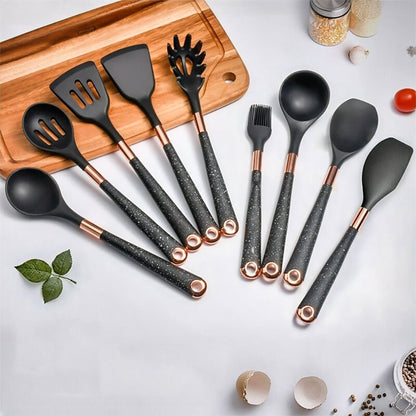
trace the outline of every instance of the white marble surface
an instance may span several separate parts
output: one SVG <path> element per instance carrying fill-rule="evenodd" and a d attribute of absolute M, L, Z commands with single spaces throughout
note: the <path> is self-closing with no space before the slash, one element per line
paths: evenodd
<path fill-rule="evenodd" d="M 416 6 L 414 1 L 384 1 L 379 33 L 367 40 L 350 34 L 340 46 L 326 48 L 313 43 L 306 32 L 308 9 L 307 1 L 208 1 L 245 62 L 251 78 L 249 90 L 240 101 L 206 116 L 206 122 L 241 225 L 244 221 L 249 184 L 251 147 L 245 132 L 248 109 L 253 102 L 273 105 L 273 134 L 265 149 L 263 183 L 263 239 L 265 243 L 278 192 L 288 143 L 288 130 L 278 104 L 277 93 L 282 80 L 295 69 L 311 69 L 323 74 L 332 89 L 328 111 L 308 130 L 301 147 L 294 186 L 286 255 L 290 253 L 319 190 L 330 159 L 328 128 L 332 113 L 345 100 L 354 96 L 377 105 L 380 124 L 372 143 L 344 165 L 336 182 L 305 284 L 295 293 L 286 293 L 279 283 L 247 282 L 238 275 L 243 233 L 201 250 L 190 257 L 185 267 L 207 279 L 209 288 L 203 300 L 192 301 L 62 222 L 24 218 L 9 206 L 4 195 L 4 180 L 0 181 L 0 275 L 0 412 L 2 416 L 37 416 L 228 415 L 328 415 L 335 406 L 341 415 L 358 414 L 358 400 L 353 407 L 347 399 L 353 392 L 360 401 L 378 382 L 391 399 L 395 393 L 391 373 L 395 360 L 416 344 L 415 183 L 416 177 L 415 156 L 396 191 L 376 206 L 356 240 L 316 324 L 302 330 L 292 320 L 296 307 L 351 220 L 361 202 L 361 169 L 367 154 L 375 143 L 391 135 L 415 146 L 416 114 L 400 115 L 392 108 L 392 99 L 397 89 L 416 86 L 416 57 L 410 57 L 405 50 L 416 42 Z M 130 222 L 91 183 L 77 167 L 55 174 L 67 202 L 81 215 L 152 251 L 152 247 L 130 226 Z M 0 0 L 2 40 L 109 2 L 101 0 L 65 1 Z M 40 288 L 23 280 L 13 267 L 34 256 L 51 261 L 56 254 L 70 247 L 75 262 L 69 276 L 79 281 L 76 287 L 65 281 L 62 298 L 49 304 L 42 304 Z M 94 160 L 94 165 L 157 220 L 166 225 L 119 154 L 113 154 Z M 209 190 L 192 124 L 170 130 L 170 137 L 211 207 Z M 260 407 L 248 407 L 236 396 L 234 384 L 239 374 L 248 369 L 264 370 L 273 380 L 269 399 Z M 189 213 L 156 141 L 151 140 L 132 146 L 185 212 Z M 305 375 L 318 375 L 328 384 L 328 399 L 321 409 L 310 412 L 301 410 L 293 401 L 293 385 Z M 350 47 L 359 44 L 371 51 L 367 63 L 354 67 L 345 56 Z M 376 401 L 378 410 L 393 416 L 385 401 Z"/>

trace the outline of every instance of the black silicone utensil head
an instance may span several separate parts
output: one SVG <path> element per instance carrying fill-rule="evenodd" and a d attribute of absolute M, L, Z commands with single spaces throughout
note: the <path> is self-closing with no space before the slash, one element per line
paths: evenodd
<path fill-rule="evenodd" d="M 83 168 L 89 163 L 84 158 L 80 153 L 75 142 L 72 123 L 66 114 L 57 106 L 47 103 L 38 103 L 31 106 L 25 111 L 22 122 L 24 134 L 31 144 L 41 150 L 56 154 L 72 160 Z"/>
<path fill-rule="evenodd" d="M 284 80 L 280 89 L 279 98 L 280 105 L 289 125 L 291 133 L 291 139 L 289 153 L 298 153 L 301 140 L 306 130 L 321 116 L 328 106 L 330 94 L 329 86 L 322 76 L 312 71 L 306 70 L 302 70 L 293 73 Z"/>
<path fill-rule="evenodd" d="M 395 189 L 404 173 L 410 160 L 413 150 L 411 147 L 394 138 L 387 138 L 375 146 L 369 154 L 365 162 L 362 175 L 363 195 L 364 195 L 362 206 L 367 209 L 370 210 L 383 198 Z"/>
<path fill-rule="evenodd" d="M 23 168 L 15 171 L 7 178 L 5 188 L 7 198 L 9 202 L 16 210 L 25 215 L 38 217 L 43 216 L 52 216 L 64 218 L 78 225 L 82 222 L 82 218 L 68 207 L 62 196 L 58 185 L 54 179 L 48 174 L 41 170 L 33 168 Z"/>
<path fill-rule="evenodd" d="M 124 98 L 134 102 L 145 112 L 154 126 L 160 124 L 154 112 L 151 102 L 151 96 L 155 87 L 155 80 L 150 56 L 148 48 L 144 43 L 139 45 L 135 45 L 118 50 L 102 58 L 101 62 L 104 68 Z"/>
<path fill-rule="evenodd" d="M 269 138 L 271 134 L 271 107 L 264 105 L 252 105 L 250 108 L 248 120 L 247 132 L 253 143 L 253 151 L 259 150 L 262 151 L 265 143 Z"/>
<path fill-rule="evenodd" d="M 187 33 L 183 46 L 181 46 L 177 35 L 174 36 L 173 43 L 173 47 L 168 43 L 167 48 L 169 61 L 175 76 L 179 85 L 187 95 L 191 104 L 193 113 L 201 112 L 200 107 L 198 92 L 201 88 L 204 82 L 205 78 L 201 76 L 207 66 L 203 62 L 206 54 L 204 50 L 201 54 L 202 42 L 199 40 L 194 47 L 191 47 L 191 43 L 192 39 L 190 34 Z"/>
<path fill-rule="evenodd" d="M 75 67 L 63 74 L 50 84 L 50 88 L 55 95 L 78 117 L 83 120 L 96 123 L 103 118 L 107 118 L 107 113 L 109 105 L 109 98 L 103 82 L 96 66 L 94 62 L 88 61 Z"/>
<path fill-rule="evenodd" d="M 364 101 L 352 98 L 346 101 L 337 108 L 332 117 L 330 125 L 330 133 L 333 155 L 332 165 L 339 167 L 349 157 L 360 150 L 373 138 L 378 126 L 378 115 L 374 106 Z"/>

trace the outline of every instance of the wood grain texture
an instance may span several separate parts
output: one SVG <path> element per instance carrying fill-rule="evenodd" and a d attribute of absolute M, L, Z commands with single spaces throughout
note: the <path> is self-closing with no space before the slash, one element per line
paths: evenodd
<path fill-rule="evenodd" d="M 132 144 L 155 135 L 150 124 L 138 108 L 121 97 L 101 66 L 100 59 L 107 54 L 123 47 L 144 43 L 149 46 L 156 82 L 156 87 L 152 99 L 156 110 L 165 128 L 169 129 L 193 119 L 189 104 L 185 95 L 177 85 L 168 61 L 166 49 L 167 43 L 172 41 L 174 34 L 178 34 L 181 40 L 190 32 L 194 42 L 201 39 L 207 55 L 205 61 L 207 68 L 204 74 L 206 80 L 200 95 L 203 112 L 213 111 L 240 98 L 248 88 L 249 78 L 245 66 L 224 30 L 206 3 L 200 0 L 184 1 L 121 1 L 53 24 L 0 43 L 1 100 L 0 105 L 0 175 L 6 178 L 13 170 L 26 166 L 34 167 L 53 172 L 69 167 L 73 163 L 56 156 L 51 156 L 34 148 L 25 138 L 21 126 L 23 114 L 27 107 L 36 102 L 51 102 L 63 108 L 73 121 L 77 143 L 82 153 L 88 160 L 117 150 L 117 146 L 96 126 L 79 121 L 50 91 L 49 84 L 64 72 L 81 63 L 90 60 L 95 62 L 104 81 L 110 97 L 110 119 L 128 143 Z M 235 82 L 225 82 L 226 78 L 235 77 Z"/>

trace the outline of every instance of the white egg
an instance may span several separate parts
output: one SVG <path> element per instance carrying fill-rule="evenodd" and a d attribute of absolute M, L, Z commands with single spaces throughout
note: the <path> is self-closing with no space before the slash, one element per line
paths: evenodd
<path fill-rule="evenodd" d="M 324 381 L 317 377 L 313 376 L 309 376 L 303 378 L 299 380 L 295 386 L 294 391 L 294 397 L 296 402 L 302 407 L 306 409 L 313 409 L 318 407 L 324 403 L 326 399 L 327 395 L 327 387 Z"/>
<path fill-rule="evenodd" d="M 368 54 L 369 56 L 369 51 L 364 49 L 362 46 L 356 46 L 349 50 L 348 56 L 351 62 L 356 65 L 363 63 L 367 58 Z"/>
<path fill-rule="evenodd" d="M 243 400 L 247 403 L 251 405 L 258 405 L 263 403 L 267 398 L 269 394 L 270 390 L 271 382 L 269 377 L 265 373 L 258 371 L 251 370 L 243 373 L 239 376 L 236 382 L 236 388 L 238 393 Z"/>

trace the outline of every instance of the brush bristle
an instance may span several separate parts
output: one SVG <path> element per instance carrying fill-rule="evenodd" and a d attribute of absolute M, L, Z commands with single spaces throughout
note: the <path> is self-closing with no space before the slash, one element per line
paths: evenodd
<path fill-rule="evenodd" d="M 251 116 L 254 125 L 269 127 L 271 126 L 271 108 L 270 106 L 260 105 L 252 105 L 250 109 Z"/>

